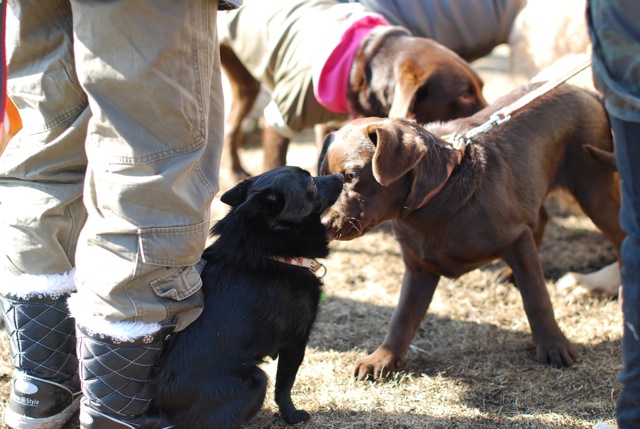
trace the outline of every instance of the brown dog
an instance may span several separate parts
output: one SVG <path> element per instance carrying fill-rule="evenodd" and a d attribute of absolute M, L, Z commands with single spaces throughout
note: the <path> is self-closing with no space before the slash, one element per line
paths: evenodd
<path fill-rule="evenodd" d="M 270 92 L 283 126 L 279 129 L 268 124 L 263 129 L 264 171 L 286 164 L 287 149 L 292 133 L 334 120 L 345 120 L 349 117 L 379 116 L 408 117 L 423 122 L 452 119 L 473 114 L 486 105 L 482 92 L 483 82 L 470 65 L 451 50 L 430 39 L 413 37 L 404 28 L 381 24 L 374 27 L 359 43 L 354 57 L 349 59 L 345 70 L 344 95 L 336 104 L 346 105 L 347 111 L 341 113 L 324 108 L 314 96 L 312 69 L 325 40 L 334 37 L 341 21 L 365 13 L 363 6 L 356 3 L 340 3 L 334 0 L 276 0 L 272 1 L 250 1 L 237 11 L 227 12 L 219 22 L 221 63 L 230 82 L 232 99 L 225 134 L 225 147 L 231 157 L 231 170 L 238 179 L 247 176 L 238 152 L 241 145 L 243 120 L 249 115 L 263 85 Z"/>
<path fill-rule="evenodd" d="M 543 201 L 552 189 L 563 189 L 573 194 L 585 212 L 619 251 L 624 235 L 618 222 L 620 202 L 619 181 L 612 156 L 613 144 L 608 119 L 600 99 L 595 94 L 576 87 L 562 85 L 516 111 L 510 120 L 474 137 L 464 151 L 458 151 L 439 136 L 465 132 L 487 121 L 491 114 L 522 96 L 529 88 L 517 90 L 469 118 L 422 126 L 408 120 L 371 118 L 356 120 L 327 137 L 320 166 L 321 174 L 343 173 L 346 186 L 337 202 L 322 217 L 334 239 L 349 240 L 363 235 L 385 220 L 392 220 L 393 230 L 401 246 L 405 269 L 399 302 L 382 345 L 371 355 L 356 364 L 355 375 L 360 379 L 383 375 L 400 367 L 407 349 L 429 306 L 440 276 L 455 278 L 499 258 L 503 259 L 513 271 L 529 322 L 539 361 L 556 367 L 571 366 L 579 356 L 557 325 L 537 252 L 547 219 Z"/>

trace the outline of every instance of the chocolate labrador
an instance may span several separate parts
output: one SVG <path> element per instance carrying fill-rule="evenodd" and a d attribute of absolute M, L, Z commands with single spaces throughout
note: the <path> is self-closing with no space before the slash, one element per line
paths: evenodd
<path fill-rule="evenodd" d="M 421 122 L 452 119 L 473 114 L 486 105 L 482 92 L 483 81 L 467 62 L 449 49 L 431 39 L 412 37 L 405 28 L 388 25 L 378 17 L 369 15 L 362 5 L 355 3 L 341 3 L 335 0 L 276 0 L 247 2 L 237 11 L 226 12 L 219 21 L 221 63 L 231 87 L 231 104 L 227 120 L 224 145 L 231 158 L 231 168 L 236 179 L 249 176 L 241 162 L 239 152 L 242 140 L 242 123 L 250 113 L 263 85 L 268 91 L 276 108 L 270 110 L 276 119 L 267 121 L 263 131 L 264 171 L 286 164 L 287 148 L 293 133 L 335 120 L 344 121 L 349 117 L 386 116 L 414 118 Z M 315 90 L 328 94 L 321 105 L 315 95 Z M 313 75 L 315 69 L 323 69 L 325 79 Z M 314 88 L 314 82 L 324 82 L 325 90 Z"/>
<path fill-rule="evenodd" d="M 202 272 L 203 290 L 205 303 L 202 315 L 184 330 L 176 334 L 156 383 L 156 405 L 167 412 L 175 428 L 194 429 L 236 429 L 256 414 L 263 404 L 268 383 L 267 375 L 259 367 L 266 357 L 278 358 L 275 386 L 275 400 L 286 423 L 293 424 L 309 419 L 309 413 L 296 408 L 291 399 L 291 392 L 317 312 L 320 299 L 322 266 L 315 258 L 325 258 L 329 252 L 329 240 L 320 216 L 325 209 L 335 202 L 342 189 L 342 175 L 314 177 L 300 167 L 284 166 L 245 180 L 223 194 L 221 200 L 232 207 L 231 211 L 213 227 L 212 233 L 218 238 L 204 251 L 203 259 L 207 261 Z"/>
<path fill-rule="evenodd" d="M 494 112 L 520 98 L 530 87 L 514 91 L 471 117 L 423 126 L 409 120 L 372 118 L 355 120 L 327 137 L 320 165 L 321 174 L 344 174 L 345 189 L 336 203 L 322 217 L 333 239 L 348 240 L 361 236 L 386 220 L 392 220 L 393 230 L 400 244 L 405 268 L 399 301 L 383 343 L 375 352 L 357 363 L 355 373 L 358 379 L 380 376 L 399 368 L 412 339 L 427 311 L 440 277 L 456 278 L 501 257 L 512 268 L 530 326 L 539 361 L 557 367 L 570 367 L 579 355 L 557 325 L 537 252 L 548 216 L 543 203 L 550 190 L 559 189 L 570 191 L 585 212 L 619 252 L 624 235 L 618 222 L 620 199 L 610 126 L 602 102 L 595 93 L 564 84 L 517 110 L 508 121 L 479 134 L 459 150 L 441 137 L 466 132 L 484 123 Z"/>

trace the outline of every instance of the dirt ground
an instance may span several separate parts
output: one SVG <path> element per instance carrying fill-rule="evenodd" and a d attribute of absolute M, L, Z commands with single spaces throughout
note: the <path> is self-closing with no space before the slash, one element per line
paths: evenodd
<path fill-rule="evenodd" d="M 518 292 L 511 284 L 497 284 L 491 279 L 501 264 L 496 263 L 454 280 L 442 279 L 430 309 L 408 352 L 405 369 L 389 381 L 357 382 L 351 376 L 355 362 L 374 350 L 381 343 L 398 296 L 403 267 L 397 244 L 386 225 L 356 240 L 332 243 L 332 255 L 323 262 L 326 267 L 325 286 L 326 295 L 293 391 L 295 404 L 311 413 L 311 421 L 299 426 L 309 429 L 405 429 L 592 428 L 601 420 L 615 427 L 614 410 L 619 388 L 618 376 L 621 366 L 621 334 L 622 319 L 618 301 L 596 296 L 584 296 L 558 291 L 554 283 L 567 271 L 593 271 L 615 260 L 614 251 L 588 219 L 552 201 L 548 207 L 551 217 L 541 251 L 541 258 L 559 326 L 582 354 L 581 360 L 571 369 L 555 369 L 537 363 L 528 325 Z M 491 101 L 523 80 L 508 74 L 508 48 L 500 47 L 489 57 L 473 64 L 486 81 L 485 93 Z M 300 135 L 290 149 L 289 162 L 314 171 L 316 152 L 310 133 Z M 286 427 L 277 414 L 271 385 L 263 410 L 245 428 L 254 429 Z M 6 336 L 0 338 L 0 355 L 0 409 L 6 404 L 11 374 Z M 243 151 L 242 157 L 252 172 L 259 172 L 262 154 L 255 144 Z M 217 200 L 213 206 L 214 218 L 219 218 L 227 208 Z M 274 381 L 275 362 L 267 362 L 263 367 Z M 223 190 L 233 185 L 223 165 Z"/>

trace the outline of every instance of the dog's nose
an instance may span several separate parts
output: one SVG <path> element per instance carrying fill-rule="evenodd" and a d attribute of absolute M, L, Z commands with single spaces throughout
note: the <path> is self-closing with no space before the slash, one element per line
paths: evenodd
<path fill-rule="evenodd" d="M 327 175 L 315 177 L 314 180 L 318 189 L 322 194 L 336 188 L 341 189 L 343 184 L 344 179 L 342 174 L 334 174 L 330 175 Z"/>
<path fill-rule="evenodd" d="M 334 203 L 338 198 L 342 190 L 344 179 L 341 174 L 332 174 L 334 175 L 319 176 L 314 178 L 318 191 L 318 196 L 321 203 L 320 203 L 322 211 Z"/>

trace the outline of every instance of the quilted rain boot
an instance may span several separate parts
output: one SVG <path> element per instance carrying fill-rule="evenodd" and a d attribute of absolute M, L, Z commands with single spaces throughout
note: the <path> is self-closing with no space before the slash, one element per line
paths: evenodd
<path fill-rule="evenodd" d="M 172 428 L 164 414 L 151 408 L 153 393 L 153 378 L 157 371 L 161 354 L 173 328 L 169 328 L 127 342 L 105 335 L 95 333 L 77 324 L 76 329 L 78 339 L 77 352 L 80 362 L 80 372 L 84 396 L 80 409 L 80 428 L 85 429 L 120 429 L 125 428 L 148 429 Z"/>
<path fill-rule="evenodd" d="M 77 374 L 78 362 L 76 355 L 75 323 L 73 318 L 69 315 L 66 303 L 68 294 L 58 293 L 51 295 L 40 293 L 32 293 L 25 297 L 18 297 L 11 295 L 0 296 L 0 302 L 6 330 L 9 340 L 11 359 L 14 369 L 11 394 L 4 415 L 4 421 L 9 427 L 17 429 L 55 429 L 63 427 L 77 411 L 81 394 L 79 378 Z"/>

